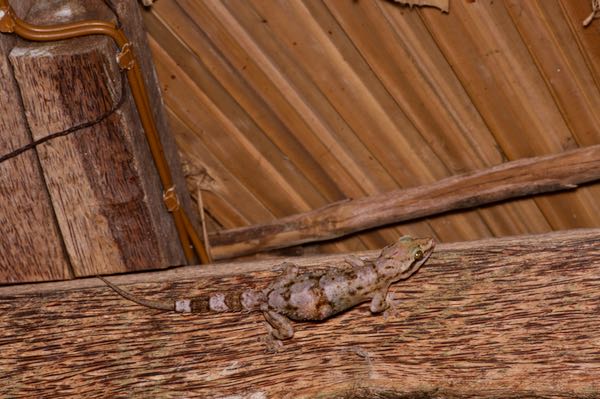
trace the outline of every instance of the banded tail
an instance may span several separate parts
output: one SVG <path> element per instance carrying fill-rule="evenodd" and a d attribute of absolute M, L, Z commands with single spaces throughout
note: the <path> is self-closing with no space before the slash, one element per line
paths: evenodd
<path fill-rule="evenodd" d="M 243 292 L 219 293 L 204 297 L 198 297 L 190 299 L 182 299 L 174 301 L 156 301 L 138 297 L 131 293 L 120 288 L 101 276 L 96 276 L 103 281 L 108 286 L 122 297 L 142 306 L 158 310 L 182 313 L 228 312 L 236 312 L 257 310 L 260 306 L 262 298 L 262 294 L 249 290 Z"/>

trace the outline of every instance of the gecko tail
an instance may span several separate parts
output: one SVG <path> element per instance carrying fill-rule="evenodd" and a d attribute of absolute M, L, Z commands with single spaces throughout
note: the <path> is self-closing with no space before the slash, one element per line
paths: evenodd
<path fill-rule="evenodd" d="M 102 280 L 105 284 L 121 296 L 131 301 L 143 306 L 154 309 L 158 310 L 167 311 L 172 311 L 185 312 L 186 310 L 182 309 L 182 306 L 180 306 L 179 302 L 186 302 L 184 301 L 169 302 L 163 301 L 155 301 L 137 297 L 131 293 L 120 288 L 101 276 L 97 275 L 98 278 Z"/>

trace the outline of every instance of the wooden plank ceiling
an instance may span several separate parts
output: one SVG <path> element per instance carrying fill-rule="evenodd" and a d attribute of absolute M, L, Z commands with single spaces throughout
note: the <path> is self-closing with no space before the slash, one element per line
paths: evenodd
<path fill-rule="evenodd" d="M 408 8 L 383 0 L 267 0 L 233 1 L 161 0 L 143 14 L 172 127 L 186 165 L 189 186 L 194 196 L 201 189 L 212 231 L 256 224 L 299 212 L 307 211 L 344 198 L 356 198 L 428 183 L 455 174 L 496 165 L 506 161 L 600 143 L 600 91 L 600 19 L 584 30 L 581 23 L 591 12 L 590 0 L 469 0 L 450 0 L 449 15 L 432 8 Z M 444 242 L 600 225 L 600 185 L 590 185 L 574 191 L 526 199 L 380 229 L 319 246 L 319 251 L 344 251 L 381 247 L 402 234 L 431 235 Z"/>

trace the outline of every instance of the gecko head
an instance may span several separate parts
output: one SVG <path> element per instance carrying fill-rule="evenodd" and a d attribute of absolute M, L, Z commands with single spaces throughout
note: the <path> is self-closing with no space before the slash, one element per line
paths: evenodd
<path fill-rule="evenodd" d="M 399 240 L 383 249 L 380 256 L 376 261 L 376 266 L 381 274 L 395 276 L 394 281 L 407 278 L 419 269 L 427 260 L 433 251 L 435 246 L 435 241 L 431 238 L 413 238 L 409 236 L 402 236 Z"/>

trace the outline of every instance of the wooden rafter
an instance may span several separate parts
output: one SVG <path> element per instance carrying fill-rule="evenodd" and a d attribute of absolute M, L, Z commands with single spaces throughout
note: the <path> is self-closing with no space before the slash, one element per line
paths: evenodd
<path fill-rule="evenodd" d="M 436 397 L 587 397 L 600 390 L 600 362 L 597 333 L 600 329 L 600 228 L 440 245 L 425 266 L 409 280 L 395 285 L 393 292 L 399 308 L 387 317 L 370 315 L 366 304 L 323 323 L 296 323 L 296 334 L 277 355 L 265 353 L 261 338 L 266 332 L 261 314 L 183 315 L 153 311 L 126 301 L 96 279 L 6 287 L 0 287 L 0 374 L 0 397 L 49 397 L 86 396 L 168 397 L 182 395 L 201 397 L 287 397 L 314 397 L 318 394 L 340 397 L 376 397 L 374 393 L 430 397 L 425 394 L 434 392 Z M 116 277 L 112 281 L 137 294 L 157 299 L 265 285 L 275 274 L 272 261 L 179 268 L 181 269 Z M 342 265 L 344 255 L 299 258 L 298 263 L 303 269 Z M 377 252 L 356 254 L 372 258 Z"/>
<path fill-rule="evenodd" d="M 453 210 L 471 208 L 495 202 L 541 193 L 575 188 L 581 184 L 600 179 L 600 144 L 554 155 L 535 157 L 509 162 L 490 168 L 444 179 L 432 184 L 349 201 L 342 201 L 308 212 L 294 215 L 264 224 L 218 232 L 210 235 L 213 257 L 219 259 L 312 242 L 331 239 L 372 228 L 434 215 Z"/>

